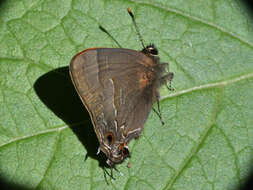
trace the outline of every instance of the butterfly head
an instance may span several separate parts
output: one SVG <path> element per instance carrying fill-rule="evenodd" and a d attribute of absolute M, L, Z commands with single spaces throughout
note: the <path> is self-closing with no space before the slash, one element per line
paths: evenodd
<path fill-rule="evenodd" d="M 158 51 L 154 44 L 151 44 L 149 45 L 144 48 L 143 48 L 141 52 L 144 52 L 142 53 L 146 54 L 150 56 L 158 56 Z"/>

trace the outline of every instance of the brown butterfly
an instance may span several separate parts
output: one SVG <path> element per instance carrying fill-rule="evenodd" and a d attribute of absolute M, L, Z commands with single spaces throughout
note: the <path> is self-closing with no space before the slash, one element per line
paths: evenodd
<path fill-rule="evenodd" d="M 128 12 L 131 17 L 143 47 L 142 51 L 120 48 L 89 48 L 79 53 L 72 58 L 70 65 L 70 75 L 77 92 L 89 113 L 98 139 L 100 144 L 99 151 L 102 150 L 107 156 L 107 163 L 111 168 L 116 164 L 122 163 L 124 159 L 130 156 L 130 152 L 128 148 L 128 143 L 134 138 L 138 138 L 141 134 L 148 116 L 152 108 L 154 102 L 158 102 L 158 113 L 161 119 L 159 103 L 159 87 L 164 84 L 173 79 L 173 73 L 169 72 L 165 73 L 165 68 L 168 67 L 168 63 L 161 63 L 158 55 L 158 51 L 153 44 L 145 47 L 137 26 L 135 20 L 134 15 L 128 7 Z M 105 29 L 101 27 L 103 31 L 110 35 Z"/>

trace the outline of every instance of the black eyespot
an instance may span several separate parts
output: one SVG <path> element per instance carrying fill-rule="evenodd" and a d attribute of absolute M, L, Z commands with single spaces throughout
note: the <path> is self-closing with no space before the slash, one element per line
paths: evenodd
<path fill-rule="evenodd" d="M 123 155 L 125 156 L 129 156 L 130 152 L 129 152 L 128 148 L 124 147 L 123 150 Z"/>
<path fill-rule="evenodd" d="M 109 133 L 106 134 L 106 138 L 109 145 L 113 144 L 113 134 L 109 132 Z"/>

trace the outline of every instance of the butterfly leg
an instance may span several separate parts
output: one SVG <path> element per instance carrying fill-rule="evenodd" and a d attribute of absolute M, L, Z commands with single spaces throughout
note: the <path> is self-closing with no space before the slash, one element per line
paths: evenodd
<path fill-rule="evenodd" d="M 162 115 L 160 109 L 159 96 L 159 95 L 157 92 L 156 99 L 157 104 L 158 108 L 158 112 L 155 108 L 152 108 L 153 110 L 158 116 L 159 117 L 162 124 L 163 126 L 164 124 L 164 120 L 163 122 Z"/>
<path fill-rule="evenodd" d="M 165 85 L 166 85 L 167 89 L 171 91 L 174 91 L 174 88 L 172 88 L 171 84 L 173 77 L 174 79 L 174 74 L 173 72 L 169 72 L 170 68 L 169 70 L 169 63 L 163 62 L 165 63 L 161 63 L 160 62 L 159 67 L 163 72 L 166 67 L 167 71 L 165 75 L 160 78 L 160 86 Z M 167 83 L 167 82 L 169 81 L 169 87 Z"/>
<path fill-rule="evenodd" d="M 174 76 L 174 73 L 172 72 L 167 72 L 169 73 L 163 76 L 159 79 L 159 83 L 160 85 L 164 85 L 165 84 L 168 89 L 168 90 L 173 91 L 174 89 L 173 87 L 172 89 L 171 82 Z M 157 91 L 155 96 L 158 108 L 158 111 L 153 108 L 154 112 L 158 115 L 162 124 L 163 126 L 164 124 L 164 120 L 163 122 L 162 115 L 160 109 L 159 96 L 159 92 Z M 168 63 L 163 63 L 164 67 L 166 64 L 168 67 Z M 169 87 L 167 84 L 168 80 L 169 82 Z"/>
<path fill-rule="evenodd" d="M 171 85 L 172 80 L 174 77 L 174 73 L 172 72 L 167 72 L 169 73 L 165 75 L 160 78 L 160 85 L 164 85 L 165 84 L 168 90 L 173 91 L 174 91 L 174 89 Z M 167 81 L 169 81 L 169 85 L 168 86 Z"/>
<path fill-rule="evenodd" d="M 112 180 L 116 180 L 115 179 L 113 176 L 113 170 L 112 166 L 110 169 L 110 173 L 107 171 L 105 167 L 103 168 L 104 174 L 104 176 L 107 184 L 109 184 L 107 180 L 107 176 L 106 178 L 107 174 Z"/>

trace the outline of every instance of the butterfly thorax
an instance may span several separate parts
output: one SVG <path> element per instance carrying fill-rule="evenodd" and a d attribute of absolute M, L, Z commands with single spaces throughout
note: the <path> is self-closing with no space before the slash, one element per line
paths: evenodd
<path fill-rule="evenodd" d="M 154 44 L 151 44 L 143 48 L 141 52 L 148 56 L 148 57 L 152 59 L 154 65 L 150 68 L 152 75 L 149 80 L 149 85 L 146 86 L 148 92 L 151 88 L 152 90 L 153 102 L 156 101 L 159 96 L 159 92 L 158 90 L 161 85 L 162 85 L 161 80 L 162 76 L 163 77 L 165 71 L 165 67 L 169 64 L 165 63 L 160 63 L 160 59 L 158 55 L 158 51 Z"/>

